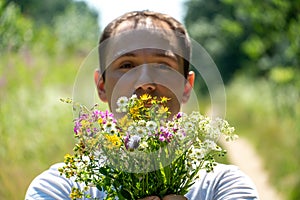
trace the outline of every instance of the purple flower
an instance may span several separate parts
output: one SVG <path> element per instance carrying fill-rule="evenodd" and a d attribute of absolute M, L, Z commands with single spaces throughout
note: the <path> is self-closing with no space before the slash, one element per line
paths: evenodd
<path fill-rule="evenodd" d="M 94 110 L 92 114 L 92 117 L 94 121 L 98 120 L 101 114 L 101 111 L 97 110 Z"/>
<path fill-rule="evenodd" d="M 183 112 L 178 112 L 176 116 L 177 119 L 181 118 L 183 116 Z"/>
<path fill-rule="evenodd" d="M 127 134 L 124 140 L 125 140 L 125 146 L 127 150 L 131 151 L 138 148 L 139 146 L 139 142 L 140 144 L 141 137 L 137 135 L 134 135 L 130 137 L 130 136 L 131 135 Z"/>
<path fill-rule="evenodd" d="M 169 143 L 171 140 L 171 139 L 173 136 L 172 132 L 171 132 L 166 128 L 165 127 L 161 127 L 160 129 L 161 133 L 159 136 L 159 140 L 163 142 L 166 141 Z"/>
<path fill-rule="evenodd" d="M 77 135 L 80 131 L 80 129 L 81 125 L 79 121 L 77 119 L 75 122 L 74 129 L 74 131 Z"/>
<path fill-rule="evenodd" d="M 159 136 L 159 140 L 163 142 L 166 140 L 163 134 L 160 134 Z"/>
<path fill-rule="evenodd" d="M 129 141 L 130 136 L 128 132 L 127 134 L 124 138 L 124 142 L 126 149 L 128 149 L 128 145 L 127 145 Z"/>

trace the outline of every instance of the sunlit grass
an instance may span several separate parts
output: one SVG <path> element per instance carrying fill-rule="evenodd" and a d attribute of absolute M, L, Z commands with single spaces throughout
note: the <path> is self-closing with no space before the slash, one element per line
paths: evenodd
<path fill-rule="evenodd" d="M 0 199 L 23 199 L 27 188 L 32 179 L 38 174 L 49 167 L 53 163 L 63 161 L 63 157 L 65 153 L 72 151 L 73 142 L 72 123 L 72 111 L 71 106 L 60 102 L 58 98 L 65 97 L 71 97 L 72 93 L 72 86 L 77 69 L 81 61 L 80 59 L 65 60 L 60 58 L 51 58 L 45 55 L 33 55 L 26 53 L 4 55 L 1 64 L 0 72 L 1 76 L 0 111 L 0 170 Z"/>
<path fill-rule="evenodd" d="M 285 93 L 285 87 L 274 88 L 272 84 L 264 79 L 260 80 L 254 80 L 244 77 L 240 77 L 233 82 L 227 89 L 228 106 L 227 111 L 227 117 L 234 122 L 238 133 L 248 138 L 254 145 L 259 155 L 263 158 L 265 167 L 269 173 L 270 179 L 272 183 L 283 195 L 287 199 L 299 199 L 299 192 L 298 190 L 300 177 L 299 173 L 300 165 L 300 158 L 298 152 L 300 152 L 300 129 L 299 125 L 300 117 L 300 109 L 299 111 L 300 101 L 296 104 L 292 104 L 293 113 L 289 113 L 291 109 L 283 109 L 277 105 L 276 100 L 278 94 Z M 293 101 L 292 94 L 288 95 L 282 95 L 283 100 L 288 101 Z M 297 93 L 297 87 L 290 91 Z"/>

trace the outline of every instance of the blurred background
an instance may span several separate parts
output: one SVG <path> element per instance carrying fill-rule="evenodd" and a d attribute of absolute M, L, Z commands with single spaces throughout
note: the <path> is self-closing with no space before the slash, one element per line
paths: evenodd
<path fill-rule="evenodd" d="M 226 118 L 236 129 L 242 140 L 247 142 L 261 163 L 260 167 L 267 176 L 267 182 L 276 192 L 278 199 L 289 200 L 296 200 L 300 199 L 300 74 L 300 1 L 288 0 L 270 0 L 266 1 L 250 0 L 189 0 L 173 1 L 167 1 L 170 5 L 176 2 L 180 7 L 179 20 L 186 26 L 192 38 L 200 43 L 212 57 L 221 72 L 226 87 L 227 103 Z M 0 0 L 0 199 L 23 199 L 27 188 L 32 179 L 54 163 L 63 161 L 64 154 L 71 153 L 74 144 L 73 135 L 73 114 L 69 105 L 61 103 L 59 99 L 72 96 L 72 89 L 78 68 L 90 51 L 97 45 L 99 36 L 105 24 L 100 24 L 105 15 L 101 15 L 101 10 L 88 1 L 58 0 Z M 242 145 L 239 149 L 233 149 L 229 154 L 246 156 L 246 146 Z M 200 85 L 195 89 L 204 94 L 201 102 L 209 102 L 209 96 Z M 257 161 L 246 157 L 242 164 L 251 166 Z M 131 11 L 130 6 L 131 0 L 125 2 Z M 165 7 L 156 2 L 156 7 Z M 225 162 L 237 162 L 233 159 Z M 104 4 L 108 1 L 98 1 Z M 149 2 L 155 5 L 155 0 Z"/>

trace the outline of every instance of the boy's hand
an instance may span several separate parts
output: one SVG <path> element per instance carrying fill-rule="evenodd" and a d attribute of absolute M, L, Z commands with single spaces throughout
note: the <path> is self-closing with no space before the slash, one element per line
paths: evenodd
<path fill-rule="evenodd" d="M 160 198 L 156 196 L 148 196 L 150 197 L 146 197 L 142 199 L 138 199 L 141 200 L 160 200 Z"/>
<path fill-rule="evenodd" d="M 181 195 L 180 195 L 170 194 L 172 195 L 168 195 L 163 198 L 163 200 L 187 200 L 187 198 Z M 150 197 L 146 197 L 142 199 L 138 199 L 141 200 L 160 200 L 160 198 L 156 196 L 148 196 Z"/>
<path fill-rule="evenodd" d="M 187 200 L 187 198 L 185 196 L 172 194 L 170 195 L 166 195 L 168 196 L 163 197 L 163 200 Z"/>

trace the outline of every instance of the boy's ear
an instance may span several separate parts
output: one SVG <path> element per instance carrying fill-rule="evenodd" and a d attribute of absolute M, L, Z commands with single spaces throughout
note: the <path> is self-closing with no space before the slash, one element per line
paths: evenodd
<path fill-rule="evenodd" d="M 182 103 L 186 103 L 189 99 L 190 95 L 194 85 L 195 75 L 196 74 L 192 71 L 190 71 L 188 75 L 187 80 L 185 84 L 184 89 L 182 101 Z"/>
<path fill-rule="evenodd" d="M 105 83 L 101 74 L 98 68 L 97 70 L 95 70 L 94 75 L 94 79 L 97 89 L 99 98 L 102 100 L 100 101 L 107 102 L 107 98 L 105 88 Z"/>

